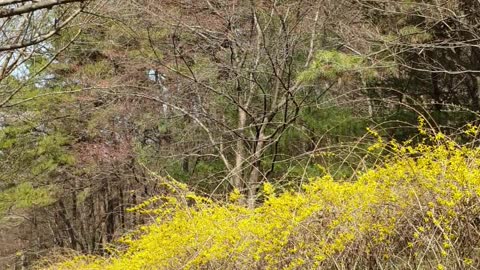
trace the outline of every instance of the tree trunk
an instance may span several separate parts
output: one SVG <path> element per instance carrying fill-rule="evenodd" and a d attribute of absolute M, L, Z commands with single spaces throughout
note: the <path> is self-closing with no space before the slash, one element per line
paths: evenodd
<path fill-rule="evenodd" d="M 264 141 L 263 126 L 259 132 L 257 140 L 252 159 L 252 169 L 248 180 L 247 187 L 248 192 L 247 203 L 248 207 L 251 209 L 255 208 L 255 205 L 257 197 L 257 191 L 259 184 L 261 165 L 261 157 L 264 150 Z"/>
<path fill-rule="evenodd" d="M 242 191 L 244 187 L 243 172 L 242 174 L 245 157 L 245 148 L 243 138 L 239 137 L 236 143 L 235 162 L 235 166 L 232 172 L 233 176 L 233 183 L 234 187 L 240 191 Z M 242 108 L 238 108 L 239 117 L 238 120 L 238 133 L 242 135 L 245 128 L 246 122 L 246 112 Z"/>

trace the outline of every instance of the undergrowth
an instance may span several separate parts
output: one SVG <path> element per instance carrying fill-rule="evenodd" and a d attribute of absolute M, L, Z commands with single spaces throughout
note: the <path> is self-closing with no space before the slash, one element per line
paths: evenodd
<path fill-rule="evenodd" d="M 301 191 L 276 191 L 274 186 L 268 183 L 263 186 L 265 202 L 255 209 L 249 209 L 241 204 L 241 196 L 237 191 L 230 194 L 230 202 L 215 202 L 189 192 L 186 187 L 172 180 L 167 181 L 173 195 L 156 197 L 130 210 L 153 216 L 155 221 L 133 233 L 124 236 L 120 243 L 111 249 L 111 257 L 79 256 L 50 264 L 46 269 L 480 269 L 480 149 L 472 146 L 461 146 L 440 133 L 429 135 L 421 128 L 420 132 L 426 139 L 420 144 L 385 142 L 379 137 L 377 142 L 370 150 L 381 148 L 392 152 L 383 165 L 365 171 L 353 182 L 344 181 L 327 176 L 310 179 L 309 183 L 304 184 Z M 479 132 L 476 128 L 470 127 L 467 133 L 474 136 Z"/>

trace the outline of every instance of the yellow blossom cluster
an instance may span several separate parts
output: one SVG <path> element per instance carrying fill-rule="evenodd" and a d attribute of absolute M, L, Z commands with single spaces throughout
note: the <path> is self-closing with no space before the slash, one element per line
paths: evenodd
<path fill-rule="evenodd" d="M 158 216 L 155 222 L 133 234 L 125 236 L 115 252 L 109 257 L 80 257 L 51 265 L 52 269 L 267 269 L 480 269 L 480 148 L 459 146 L 442 134 L 430 137 L 432 141 L 418 145 L 376 142 L 390 147 L 394 152 L 381 167 L 376 167 L 364 172 L 353 182 L 334 179 L 329 175 L 319 178 L 313 178 L 299 190 L 278 190 L 269 182 L 263 187 L 265 202 L 255 209 L 249 209 L 242 204 L 238 190 L 233 191 L 228 202 L 215 202 L 190 193 L 184 195 L 184 200 L 193 199 L 196 203 L 188 204 L 179 199 L 155 197 L 152 201 L 163 200 L 166 206 L 152 212 Z M 142 211 L 145 205 L 141 205 L 131 211 Z M 470 133 L 477 132 L 470 127 Z"/>

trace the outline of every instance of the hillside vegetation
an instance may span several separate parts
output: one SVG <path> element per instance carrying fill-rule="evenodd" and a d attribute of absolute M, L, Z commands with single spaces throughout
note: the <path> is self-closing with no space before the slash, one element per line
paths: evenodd
<path fill-rule="evenodd" d="M 408 143 L 400 145 L 395 142 L 384 143 L 380 138 L 369 150 L 375 152 L 377 147 L 393 151 L 384 164 L 359 173 L 358 179 L 352 182 L 333 178 L 329 175 L 310 179 L 301 190 L 286 190 L 278 191 L 269 182 L 263 185 L 264 202 L 257 209 L 248 209 L 237 202 L 243 200 L 237 191 L 230 194 L 230 203 L 217 203 L 189 192 L 186 187 L 172 180 L 163 180 L 173 195 L 155 197 L 130 210 L 152 216 L 152 223 L 133 233 L 125 235 L 120 243 L 112 247 L 110 257 L 82 256 L 51 265 L 46 269 L 406 269 L 478 269 L 480 265 L 480 148 L 461 146 L 438 132 L 414 147 Z M 478 129 L 470 128 L 467 133 L 475 135 Z"/>
<path fill-rule="evenodd" d="M 0 269 L 24 270 L 33 269 L 342 269 L 480 269 L 479 161 L 480 93 L 480 0 L 70 0 L 0 0 Z"/>

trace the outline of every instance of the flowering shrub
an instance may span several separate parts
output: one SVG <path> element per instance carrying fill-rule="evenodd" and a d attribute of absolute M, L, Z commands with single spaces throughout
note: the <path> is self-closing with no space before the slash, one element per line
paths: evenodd
<path fill-rule="evenodd" d="M 316 269 L 480 269 L 480 149 L 457 145 L 441 134 L 430 136 L 433 143 L 425 143 L 415 146 L 393 142 L 381 144 L 394 152 L 383 165 L 361 173 L 355 182 L 342 181 L 328 176 L 312 179 L 298 191 L 277 192 L 272 184 L 264 184 L 265 202 L 254 210 L 248 209 L 239 203 L 241 195 L 235 191 L 231 194 L 229 203 L 217 203 L 188 192 L 186 187 L 172 181 L 170 185 L 176 195 L 168 197 L 156 197 L 131 210 L 156 216 L 155 223 L 140 228 L 138 232 L 125 236 L 109 258 L 91 257 L 78 257 L 49 267 L 53 269 Z M 154 203 L 160 207 L 151 207 Z"/>

